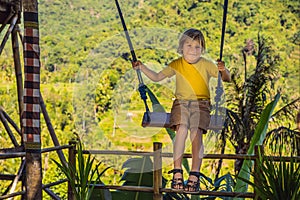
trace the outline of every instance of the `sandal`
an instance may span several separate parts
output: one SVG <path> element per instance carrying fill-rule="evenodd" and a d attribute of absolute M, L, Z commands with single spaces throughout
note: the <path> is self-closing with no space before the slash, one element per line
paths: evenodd
<path fill-rule="evenodd" d="M 189 174 L 189 176 L 195 176 L 197 179 L 197 181 L 191 180 L 190 178 L 188 179 L 186 184 L 184 188 L 185 192 L 192 193 L 197 193 L 199 191 L 200 185 L 200 180 L 199 178 L 201 173 L 200 172 L 192 171 Z"/>
<path fill-rule="evenodd" d="M 173 189 L 182 190 L 184 189 L 184 185 L 183 176 L 180 177 L 182 178 L 175 178 L 175 176 L 174 175 L 178 173 L 181 173 L 179 174 L 183 175 L 183 170 L 181 169 L 173 169 L 169 171 L 168 174 L 173 173 L 173 177 L 171 185 L 172 190 Z"/>

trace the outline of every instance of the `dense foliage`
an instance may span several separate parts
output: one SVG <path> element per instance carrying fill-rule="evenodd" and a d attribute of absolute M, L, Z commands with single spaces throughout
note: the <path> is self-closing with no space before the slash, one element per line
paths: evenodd
<path fill-rule="evenodd" d="M 41 60 L 41 91 L 52 123 L 60 143 L 67 144 L 75 132 L 81 134 L 88 148 L 102 149 L 151 150 L 153 141 L 163 142 L 165 150 L 170 150 L 172 145 L 171 141 L 164 130 L 140 128 L 140 122 L 144 107 L 139 95 L 136 91 L 138 84 L 135 72 L 131 68 L 129 51 L 115 5 L 113 1 L 103 0 L 96 2 L 92 0 L 81 1 L 77 0 L 68 1 L 62 0 L 39 0 L 39 9 Z M 246 41 L 252 40 L 254 44 L 258 44 L 258 34 L 269 39 L 272 50 L 267 54 L 269 58 L 276 58 L 276 74 L 268 86 L 268 98 L 266 102 L 271 101 L 277 92 L 281 92 L 281 97 L 280 107 L 294 100 L 299 98 L 300 34 L 299 24 L 300 13 L 299 8 L 300 4 L 299 0 L 276 0 L 271 2 L 266 0 L 229 1 L 224 51 L 223 57 L 228 67 L 236 77 L 247 79 L 255 70 L 256 62 L 255 57 L 247 56 L 247 73 L 245 73 L 244 58 Z M 222 1 L 216 0 L 119 0 L 138 58 L 154 69 L 159 70 L 171 60 L 179 56 L 176 52 L 178 37 L 183 30 L 190 27 L 195 27 L 202 30 L 206 38 L 208 56 L 214 59 L 218 59 L 220 42 L 223 10 Z M 0 106 L 19 124 L 15 78 L 11 48 L 9 40 L 0 58 Z M 158 97 L 167 110 L 171 107 L 172 92 L 174 87 L 171 81 L 166 81 L 162 84 L 154 84 L 145 78 L 146 83 Z M 63 175 L 54 170 L 55 166 L 50 159 L 43 159 L 45 183 L 58 179 Z M 20 161 L 12 160 L 4 161 L 0 159 L 0 173 L 16 173 Z M 4 128 L 0 123 L 0 146 L 4 148 L 13 147 Z M 45 123 L 42 120 L 42 147 L 48 147 L 53 145 Z M 110 165 L 120 166 L 124 160 L 117 157 L 109 159 L 98 157 Z M 233 110 L 238 110 L 234 100 L 241 96 L 230 96 L 227 106 Z M 287 119 L 279 123 L 295 129 L 295 121 Z M 229 84 L 224 86 L 227 94 L 233 94 Z M 116 176 L 121 173 L 117 169 L 106 172 Z M 55 152 L 44 156 L 57 159 Z M 109 179 L 110 183 L 117 183 L 116 179 Z M 0 186 L 0 193 L 4 192 L 4 187 Z M 209 164 L 204 163 L 204 168 Z M 61 192 L 59 187 L 56 191 Z"/>

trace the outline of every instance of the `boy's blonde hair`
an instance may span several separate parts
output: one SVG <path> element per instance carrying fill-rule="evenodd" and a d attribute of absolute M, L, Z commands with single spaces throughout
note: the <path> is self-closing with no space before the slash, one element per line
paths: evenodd
<path fill-rule="evenodd" d="M 183 45 L 184 43 L 187 39 L 191 39 L 194 40 L 199 41 L 200 45 L 202 48 L 201 53 L 204 53 L 206 48 L 205 45 L 205 40 L 203 35 L 201 31 L 197 29 L 192 28 L 187 30 L 182 34 L 182 35 L 179 41 L 179 45 L 177 51 L 180 54 L 182 54 L 183 49 Z"/>

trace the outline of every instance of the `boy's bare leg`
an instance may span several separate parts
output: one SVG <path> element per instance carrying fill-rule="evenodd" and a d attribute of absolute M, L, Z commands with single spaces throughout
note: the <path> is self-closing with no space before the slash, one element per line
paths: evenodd
<path fill-rule="evenodd" d="M 204 155 L 204 149 L 202 136 L 203 130 L 199 129 L 193 129 L 195 130 L 191 130 L 190 138 L 192 143 L 192 166 L 191 171 L 199 171 L 202 163 L 203 153 Z"/>
<path fill-rule="evenodd" d="M 203 140 L 202 138 L 203 130 L 199 129 L 192 129 L 190 134 L 190 138 L 192 143 L 192 164 L 191 171 L 195 172 L 199 172 L 202 162 L 202 160 L 204 152 Z M 189 177 L 189 180 L 193 181 L 197 181 L 199 179 L 193 175 Z"/>
<path fill-rule="evenodd" d="M 173 146 L 173 151 L 174 169 L 181 169 L 182 161 L 183 156 L 185 148 L 185 143 L 188 133 L 187 127 L 182 125 L 180 127 L 180 124 L 176 131 L 175 140 Z"/>
<path fill-rule="evenodd" d="M 174 165 L 174 169 L 182 169 L 182 160 L 185 148 L 185 143 L 188 133 L 187 127 L 183 125 L 179 125 L 176 132 L 175 140 L 173 146 L 173 155 Z M 175 175 L 174 173 L 174 178 L 182 178 L 182 176 L 180 173 L 176 173 Z M 176 188 L 179 189 L 181 188 Z"/>

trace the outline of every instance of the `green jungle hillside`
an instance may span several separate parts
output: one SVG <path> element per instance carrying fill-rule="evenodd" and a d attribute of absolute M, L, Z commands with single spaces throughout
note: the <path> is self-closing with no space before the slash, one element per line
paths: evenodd
<path fill-rule="evenodd" d="M 54 129 L 61 144 L 66 144 L 74 137 L 74 133 L 80 134 L 86 149 L 135 150 L 152 151 L 152 142 L 162 142 L 164 151 L 172 152 L 172 140 L 163 128 L 141 128 L 142 116 L 145 108 L 137 90 L 139 82 L 130 62 L 130 52 L 114 1 L 108 0 L 39 0 L 39 13 L 41 77 L 41 92 Z M 285 111 L 290 117 L 273 119 L 274 123 L 269 128 L 287 127 L 296 131 L 296 115 L 299 111 L 300 81 L 300 2 L 296 0 L 229 0 L 223 58 L 235 81 L 231 83 L 224 83 L 225 94 L 222 98 L 231 110 L 238 112 L 240 100 L 243 98 L 242 91 L 252 85 L 242 83 L 249 81 L 257 73 L 258 59 L 263 60 L 265 66 L 269 67 L 262 88 L 257 91 L 263 102 L 251 111 L 258 113 L 252 117 L 255 123 L 263 106 L 273 100 L 277 92 L 282 95 L 274 112 L 293 102 Z M 160 70 L 172 60 L 179 56 L 176 51 L 180 34 L 185 30 L 192 27 L 200 29 L 204 33 L 207 47 L 207 57 L 215 60 L 219 58 L 223 10 L 223 0 L 119 0 L 120 4 L 137 57 L 153 69 Z M 16 83 L 11 45 L 9 40 L 0 57 L 0 105 L 11 118 L 19 125 Z M 173 99 L 174 79 L 168 80 L 161 83 L 154 83 L 143 76 L 145 83 L 157 97 L 166 110 L 169 111 Z M 103 181 L 108 184 L 119 184 L 122 164 L 127 158 L 117 156 L 109 158 L 100 156 L 96 158 L 111 167 Z M 57 180 L 63 176 L 57 169 L 51 158 L 58 159 L 55 153 L 43 155 L 43 162 L 45 183 Z M 0 173 L 15 173 L 19 161 L 8 161 L 0 160 Z M 42 147 L 54 146 L 42 116 Z M 5 149 L 13 146 L 2 124 L 0 124 L 0 146 Z M 220 146 L 216 147 L 217 141 L 206 138 L 206 153 L 220 152 Z M 216 162 L 212 161 L 201 165 L 205 174 L 214 174 Z M 224 153 L 236 153 L 235 142 L 227 142 Z M 233 172 L 234 164 L 227 162 L 222 173 Z M 265 48 L 264 58 L 259 57 L 261 48 Z M 170 169 L 171 159 L 163 165 Z M 4 191 L 6 186 L 0 185 L 0 194 Z M 57 187 L 56 192 L 63 193 L 63 188 Z M 210 88 L 213 96 L 215 91 L 215 86 Z M 23 27 L 21 23 L 20 27 L 22 32 Z M 252 49 L 247 48 L 252 44 Z"/>

